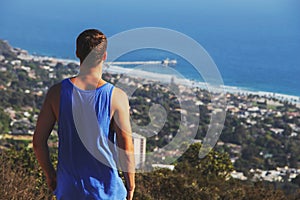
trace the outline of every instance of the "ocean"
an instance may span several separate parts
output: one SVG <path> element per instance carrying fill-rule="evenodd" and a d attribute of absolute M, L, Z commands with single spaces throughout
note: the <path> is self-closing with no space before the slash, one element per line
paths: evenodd
<path fill-rule="evenodd" d="M 256 0 L 188 0 L 183 2 L 178 0 L 148 1 L 129 0 L 125 1 L 116 0 L 108 1 L 89 0 L 83 1 L 68 0 L 62 1 L 54 0 L 50 1 L 28 0 L 2 0 L 0 4 L 0 39 L 8 40 L 11 45 L 27 50 L 33 54 L 44 55 L 62 58 L 75 59 L 75 39 L 82 30 L 89 28 L 97 28 L 101 30 L 109 37 L 120 32 L 135 28 L 148 27 L 162 27 L 178 31 L 194 39 L 205 48 L 217 65 L 225 85 L 255 91 L 263 91 L 300 96 L 300 4 L 299 0 L 266 0 L 262 1 Z M 177 65 L 172 67 L 185 77 L 192 80 L 201 81 L 201 76 L 197 75 L 193 67 L 187 60 L 173 53 L 154 49 L 145 49 L 132 52 L 122 56 L 118 60 L 129 61 L 142 61 L 172 59 L 177 59 Z"/>

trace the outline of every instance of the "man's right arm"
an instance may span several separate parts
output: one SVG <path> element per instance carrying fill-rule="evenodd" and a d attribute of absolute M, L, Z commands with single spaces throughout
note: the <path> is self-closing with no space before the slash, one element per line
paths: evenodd
<path fill-rule="evenodd" d="M 55 85 L 48 91 L 47 95 L 40 112 L 33 137 L 33 148 L 38 161 L 40 165 L 46 176 L 47 183 L 51 190 L 54 190 L 56 187 L 56 173 L 54 168 L 51 162 L 49 152 L 49 148 L 47 142 L 50 134 L 57 119 L 56 110 L 54 110 L 55 105 L 53 104 L 59 97 L 56 95 L 59 94 L 60 89 L 60 85 Z"/>
<path fill-rule="evenodd" d="M 118 147 L 120 148 L 119 152 L 120 162 L 120 166 L 124 174 L 125 179 L 126 183 L 127 193 L 127 199 L 132 200 L 135 187 L 135 169 L 134 152 L 130 122 L 129 109 L 129 104 L 127 95 L 121 90 L 116 87 L 113 91 L 113 95 L 112 104 L 113 110 L 114 128 L 117 134 L 117 139 Z"/>

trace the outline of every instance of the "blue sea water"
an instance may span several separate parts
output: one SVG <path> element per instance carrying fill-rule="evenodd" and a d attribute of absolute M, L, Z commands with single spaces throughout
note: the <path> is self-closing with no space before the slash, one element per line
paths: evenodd
<path fill-rule="evenodd" d="M 156 0 L 149 1 L 129 0 L 125 1 L 117 0 L 108 1 L 90 0 L 82 1 L 76 0 L 52 1 L 46 0 L 42 1 L 36 0 L 0 0 L 0 38 L 7 40 L 14 46 L 26 49 L 31 53 L 66 58 L 75 58 L 75 39 L 80 32 L 87 28 L 99 28 L 109 37 L 122 31 L 140 27 L 160 27 L 169 28 L 185 34 L 194 39 L 206 49 L 216 63 L 226 85 L 286 94 L 300 96 L 300 5 L 298 0 L 203 0 L 188 0 L 184 1 L 174 0 L 166 0 L 162 1 Z M 177 59 L 178 63 L 175 68 L 186 77 L 191 79 L 200 80 L 199 76 L 188 62 L 182 58 L 169 52 L 148 49 L 148 50 L 133 52 L 123 56 L 119 60 L 162 60 L 166 58 Z"/>

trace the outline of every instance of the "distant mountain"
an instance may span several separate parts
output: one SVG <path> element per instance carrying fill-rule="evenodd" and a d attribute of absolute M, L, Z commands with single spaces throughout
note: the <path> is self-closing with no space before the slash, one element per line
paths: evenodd
<path fill-rule="evenodd" d="M 14 50 L 9 44 L 8 42 L 0 39 L 0 55 L 2 55 L 6 57 L 7 58 L 15 58 L 17 56 Z"/>

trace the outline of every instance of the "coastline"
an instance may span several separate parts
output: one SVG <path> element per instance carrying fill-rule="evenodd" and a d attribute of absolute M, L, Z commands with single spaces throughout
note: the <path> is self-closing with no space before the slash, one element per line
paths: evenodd
<path fill-rule="evenodd" d="M 130 77 L 132 73 L 132 72 L 142 78 L 157 81 L 164 83 L 170 83 L 171 79 L 174 79 L 174 83 L 184 85 L 188 87 L 197 87 L 203 89 L 208 90 L 208 84 L 204 82 L 196 81 L 174 77 L 174 75 L 166 74 L 160 74 L 152 72 L 145 71 L 137 69 L 135 70 L 119 66 L 115 66 L 113 65 L 103 70 L 103 72 L 117 73 L 122 74 L 129 74 Z M 286 94 L 276 93 L 265 91 L 253 91 L 249 90 L 239 87 L 223 85 L 221 86 L 216 88 L 215 86 L 211 86 L 212 89 L 216 89 L 218 91 L 222 90 L 224 93 L 237 94 L 245 96 L 250 95 L 256 95 L 261 97 L 270 98 L 275 98 L 279 100 L 286 101 L 296 104 L 298 106 L 300 106 L 300 97 L 298 96 L 290 95 Z"/>
<path fill-rule="evenodd" d="M 170 74 L 160 74 L 155 72 L 151 72 L 139 69 L 133 68 L 127 68 L 117 65 L 107 65 L 105 62 L 104 65 L 103 72 L 107 72 L 117 74 L 125 74 L 132 77 L 137 77 L 142 78 L 147 80 L 158 81 L 164 83 L 170 83 L 173 78 L 174 83 L 177 84 L 184 85 L 188 87 L 197 87 L 206 90 L 210 87 L 210 89 L 215 89 L 218 91 L 222 90 L 222 94 L 223 93 L 237 94 L 245 96 L 252 95 L 256 95 L 260 97 L 269 98 L 275 98 L 282 101 L 287 101 L 291 103 L 295 104 L 300 108 L 300 96 L 279 93 L 266 91 L 262 91 L 251 88 L 252 89 L 234 86 L 226 85 L 222 85 L 216 88 L 215 86 L 210 86 L 204 82 L 192 80 L 180 77 L 176 77 L 176 75 Z M 27 51 L 21 50 L 22 53 L 18 56 L 19 59 L 30 60 L 38 60 L 36 61 L 47 60 L 56 63 L 61 63 L 65 65 L 72 63 L 79 65 L 79 61 L 71 59 L 59 58 L 52 57 L 48 56 L 41 56 L 28 54 Z"/>

